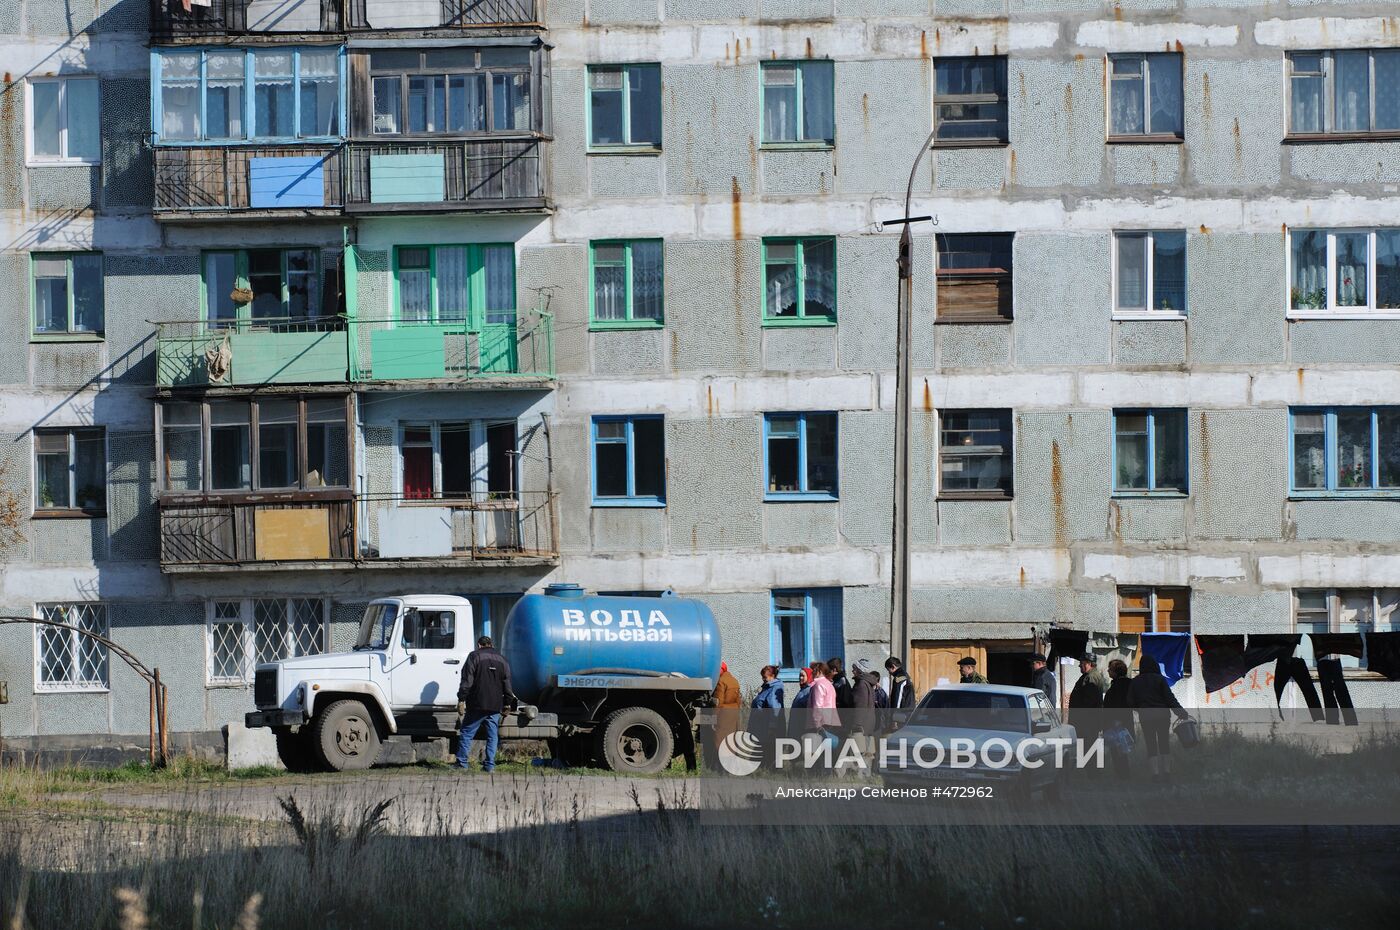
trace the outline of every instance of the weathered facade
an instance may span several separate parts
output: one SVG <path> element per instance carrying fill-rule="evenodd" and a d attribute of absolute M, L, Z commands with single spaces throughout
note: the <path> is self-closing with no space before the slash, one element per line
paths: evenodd
<path fill-rule="evenodd" d="M 744 674 L 836 653 L 879 660 L 888 653 L 897 227 L 910 165 L 937 120 L 937 140 L 914 177 L 915 261 L 912 511 L 915 671 L 930 679 L 970 652 L 996 675 L 1018 674 L 1034 630 L 1250 632 L 1393 630 L 1400 578 L 1400 375 L 1400 50 L 1388 4 L 926 0 L 490 0 L 486 2 L 162 2 L 0 3 L 0 275 L 0 432 L 4 432 L 0 612 L 27 615 L 46 608 L 107 629 L 171 682 L 173 730 L 209 733 L 246 710 L 251 661 L 278 653 L 345 646 L 368 598 L 411 590 L 469 594 L 496 624 L 514 595 L 558 579 L 605 591 L 675 590 L 705 598 L 722 622 L 730 666 Z M 0 627 L 5 738 L 95 741 L 146 732 L 145 686 L 124 668 L 23 627 Z M 1394 704 L 1400 694 L 1359 662 L 1350 683 L 1358 705 Z M 1273 702 L 1262 677 L 1210 701 Z M 1205 704 L 1198 674 L 1177 689 Z"/>

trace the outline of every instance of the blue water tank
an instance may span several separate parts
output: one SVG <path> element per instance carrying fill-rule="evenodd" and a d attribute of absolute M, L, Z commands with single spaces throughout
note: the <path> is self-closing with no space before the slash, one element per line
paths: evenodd
<path fill-rule="evenodd" d="M 501 648 L 511 664 L 513 688 L 522 701 L 533 703 L 554 676 L 600 671 L 674 674 L 717 681 L 722 655 L 718 625 L 705 603 L 668 594 L 658 597 L 589 596 L 576 584 L 552 584 L 541 594 L 525 594 L 511 610 L 500 638 Z"/>

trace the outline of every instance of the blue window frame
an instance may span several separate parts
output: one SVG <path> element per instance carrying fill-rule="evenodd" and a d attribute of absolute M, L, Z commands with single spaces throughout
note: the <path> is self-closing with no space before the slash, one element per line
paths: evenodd
<path fill-rule="evenodd" d="M 343 48 L 333 46 L 250 48 L 173 48 L 151 50 L 152 131 L 157 144 L 194 144 L 281 141 L 334 141 L 342 137 L 345 120 L 345 57 Z"/>
<path fill-rule="evenodd" d="M 792 500 L 833 501 L 838 497 L 838 460 L 837 453 L 838 419 L 836 413 L 766 413 L 763 420 L 764 448 L 765 500 L 783 501 Z"/>
<path fill-rule="evenodd" d="M 597 416 L 592 420 L 593 506 L 642 506 L 659 507 L 665 505 L 665 477 L 666 467 L 663 416 Z"/>
<path fill-rule="evenodd" d="M 771 592 L 770 611 L 770 662 L 780 667 L 780 676 L 786 680 L 795 680 L 799 669 L 819 660 L 824 661 L 833 657 L 844 659 L 844 633 L 842 616 L 843 592 L 842 588 L 810 588 L 806 589 L 776 589 Z"/>
<path fill-rule="evenodd" d="M 1113 446 L 1113 492 L 1119 495 L 1148 495 L 1181 496 L 1188 492 L 1189 458 L 1187 452 L 1186 411 L 1181 409 L 1118 409 L 1113 412 L 1114 441 Z"/>
<path fill-rule="evenodd" d="M 1400 495 L 1400 407 L 1329 407 L 1325 408 L 1296 408 L 1290 411 L 1291 493 L 1296 496 Z"/>

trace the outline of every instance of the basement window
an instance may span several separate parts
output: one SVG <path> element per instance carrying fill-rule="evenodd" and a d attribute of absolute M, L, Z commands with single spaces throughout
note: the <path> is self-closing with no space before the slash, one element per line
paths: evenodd
<path fill-rule="evenodd" d="M 1013 234 L 1006 233 L 937 234 L 936 321 L 940 323 L 1003 323 L 1012 320 L 1013 290 L 1012 266 Z"/>
<path fill-rule="evenodd" d="M 1297 317 L 1383 313 L 1387 315 L 1400 315 L 1400 229 L 1289 229 L 1288 236 L 1289 315 Z"/>
<path fill-rule="evenodd" d="M 609 65 L 589 67 L 589 146 L 596 151 L 640 149 L 658 152 L 661 148 L 661 91 L 660 66 L 656 64 Z"/>
<path fill-rule="evenodd" d="M 1109 120 L 1108 141 L 1176 141 L 1182 138 L 1184 121 L 1182 83 L 1182 55 L 1175 53 L 1117 54 L 1109 56 L 1110 81 Z"/>
<path fill-rule="evenodd" d="M 327 604 L 322 598 L 255 599 L 214 600 L 207 604 L 206 642 L 207 646 L 207 683 L 211 685 L 241 685 L 251 680 L 253 669 L 259 664 L 276 662 L 284 659 L 325 653 L 328 643 Z"/>
<path fill-rule="evenodd" d="M 1012 427 L 1010 410 L 983 409 L 979 410 L 940 410 L 938 498 L 943 499 L 1009 499 L 1012 495 Z"/>
<path fill-rule="evenodd" d="M 833 413 L 791 413 L 787 414 L 766 414 L 764 418 L 765 450 L 765 500 L 835 500 L 837 496 L 837 415 Z"/>
<path fill-rule="evenodd" d="M 934 62 L 935 78 L 934 112 L 937 126 L 934 146 L 945 147 L 1006 144 L 1008 139 L 1007 102 L 1007 56 L 937 58 Z"/>
<path fill-rule="evenodd" d="M 1379 135 L 1387 137 L 1400 135 L 1400 49 L 1350 50 L 1293 52 L 1288 54 L 1289 136 L 1295 138 Z"/>
<path fill-rule="evenodd" d="M 593 470 L 593 506 L 665 506 L 665 471 L 664 420 L 659 416 L 594 417 L 592 422 Z"/>

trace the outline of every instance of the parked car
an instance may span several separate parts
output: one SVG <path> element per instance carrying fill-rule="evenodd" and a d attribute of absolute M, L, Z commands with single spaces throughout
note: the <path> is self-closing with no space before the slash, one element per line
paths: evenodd
<path fill-rule="evenodd" d="M 892 751 L 883 754 L 879 764 L 880 774 L 888 781 L 917 785 L 931 779 L 962 784 L 1002 784 L 1021 796 L 1038 790 L 1046 797 L 1057 797 L 1063 769 L 1055 764 L 1056 748 L 1050 739 L 1076 739 L 1075 728 L 1061 721 L 1059 714 L 1040 689 L 986 684 L 939 686 L 929 691 L 910 715 L 907 723 L 887 738 Z M 919 741 L 932 741 L 946 748 L 955 740 L 970 740 L 978 763 L 971 767 L 956 767 L 945 750 L 940 764 L 928 764 L 936 758 L 931 743 L 925 743 L 922 765 L 914 750 Z M 1066 765 L 1073 765 L 1073 752 L 1065 752 Z M 1020 764 L 1022 758 L 1031 763 L 1040 760 L 1041 766 Z M 987 745 L 990 740 L 1004 740 L 1009 750 L 997 742 Z M 905 751 L 892 750 L 903 742 Z"/>

